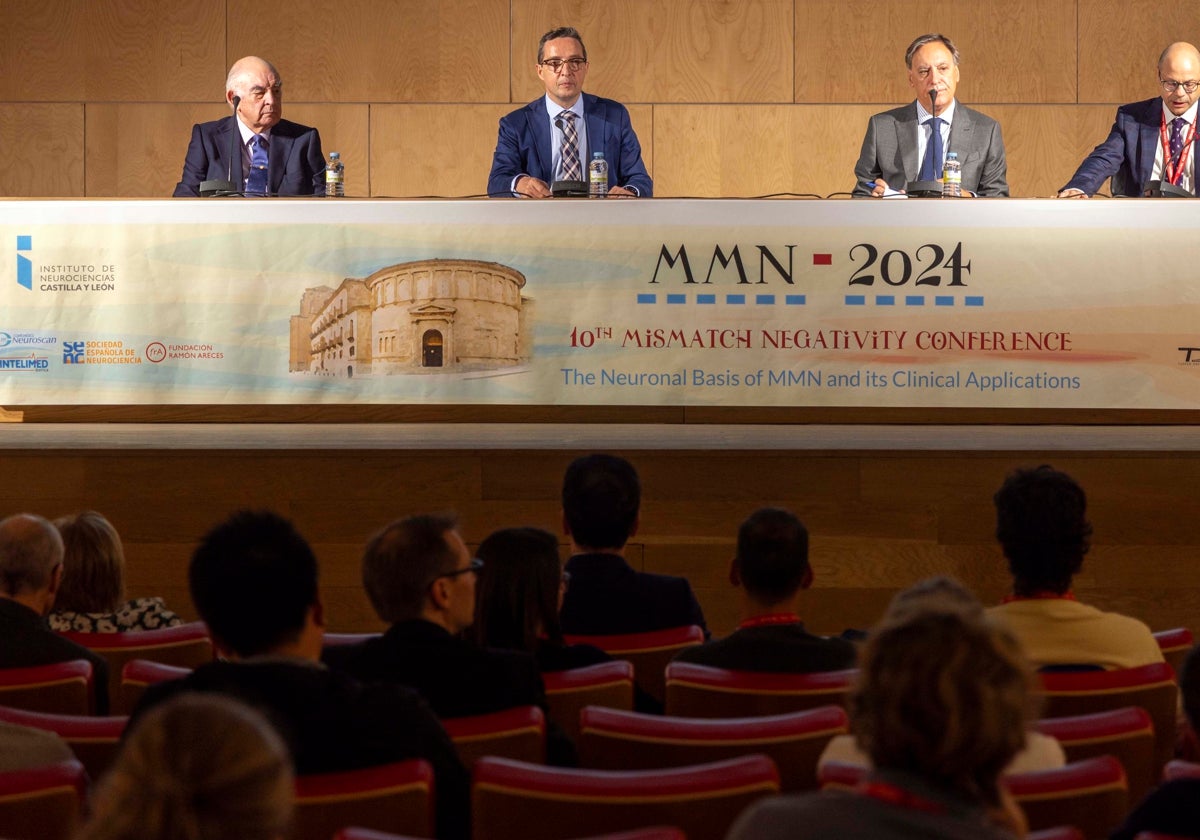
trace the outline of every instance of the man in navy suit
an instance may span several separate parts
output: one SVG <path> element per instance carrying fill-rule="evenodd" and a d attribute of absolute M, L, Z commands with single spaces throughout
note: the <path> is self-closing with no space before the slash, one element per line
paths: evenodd
<path fill-rule="evenodd" d="M 238 60 L 229 71 L 226 84 L 226 99 L 232 108 L 237 97 L 235 115 L 194 126 L 184 164 L 182 177 L 172 194 L 176 197 L 198 196 L 200 183 L 207 180 L 230 180 L 237 191 L 273 195 L 307 196 L 323 192 L 325 165 L 318 130 L 282 119 L 282 82 L 276 69 L 264 59 L 251 56 Z M 249 182 L 255 137 L 265 140 L 267 160 L 267 180 L 261 187 Z M 230 157 L 235 131 L 240 134 L 240 153 Z"/>
<path fill-rule="evenodd" d="M 617 102 L 581 92 L 588 70 L 587 53 L 578 30 L 565 26 L 546 33 L 539 42 L 536 72 L 546 88 L 546 95 L 504 117 L 500 121 L 498 139 L 488 183 L 489 196 L 520 196 L 543 198 L 551 195 L 550 183 L 557 180 L 587 180 L 587 168 L 593 152 L 603 152 L 609 168 L 609 197 L 651 197 L 653 185 L 641 158 L 641 149 L 626 108 Z M 575 134 L 575 142 L 570 142 L 569 134 Z"/>
<path fill-rule="evenodd" d="M 1196 194 L 1194 141 L 1196 132 L 1197 100 L 1200 96 L 1200 53 L 1192 44 L 1179 42 L 1169 45 L 1161 55 L 1157 66 L 1161 96 L 1120 107 L 1108 138 L 1087 157 L 1067 184 L 1059 190 L 1058 197 L 1089 197 L 1101 187 L 1106 179 L 1115 176 L 1112 194 L 1133 197 L 1142 196 L 1150 180 L 1169 182 Z"/>

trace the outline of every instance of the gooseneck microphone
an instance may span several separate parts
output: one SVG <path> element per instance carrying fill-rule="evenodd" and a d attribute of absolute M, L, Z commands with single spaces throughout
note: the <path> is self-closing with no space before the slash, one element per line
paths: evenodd
<path fill-rule="evenodd" d="M 235 155 L 240 155 L 240 131 L 236 123 L 236 112 L 241 100 L 240 96 L 235 95 L 232 100 L 235 124 L 231 133 L 230 154 L 227 166 L 227 176 L 225 180 L 216 179 L 206 180 L 199 185 L 199 193 L 201 197 L 240 195 L 241 190 L 232 180 L 232 165 Z"/>
<path fill-rule="evenodd" d="M 920 198 L 941 197 L 942 193 L 942 183 L 938 180 L 925 181 L 919 180 L 907 182 L 905 191 L 908 196 Z M 938 91 L 935 87 L 929 89 L 930 107 L 930 114 L 935 116 L 936 103 Z M 938 131 L 937 124 L 931 125 L 932 131 Z M 933 136 L 931 131 L 929 143 L 933 143 Z"/>

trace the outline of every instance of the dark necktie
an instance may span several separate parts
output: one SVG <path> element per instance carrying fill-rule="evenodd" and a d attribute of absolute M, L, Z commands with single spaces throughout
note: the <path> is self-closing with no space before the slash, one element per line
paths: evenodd
<path fill-rule="evenodd" d="M 1183 147 L 1183 131 L 1187 123 L 1183 117 L 1177 117 L 1172 122 L 1172 130 L 1169 144 L 1172 166 L 1178 167 Z"/>
<path fill-rule="evenodd" d="M 562 125 L 563 141 L 561 149 L 561 160 L 560 164 L 561 180 L 582 180 L 582 172 L 579 161 L 578 146 L 578 138 L 575 125 L 575 113 L 565 109 L 559 115 Z"/>
<path fill-rule="evenodd" d="M 943 153 L 940 126 L 943 122 L 942 118 L 932 117 L 922 124 L 932 126 L 931 133 L 919 174 L 919 180 L 926 181 L 933 181 L 940 180 L 941 176 L 940 168 L 942 163 Z"/>
<path fill-rule="evenodd" d="M 250 170 L 246 186 L 247 194 L 266 195 L 268 186 L 268 147 L 266 138 L 256 134 L 251 139 L 251 149 Z"/>

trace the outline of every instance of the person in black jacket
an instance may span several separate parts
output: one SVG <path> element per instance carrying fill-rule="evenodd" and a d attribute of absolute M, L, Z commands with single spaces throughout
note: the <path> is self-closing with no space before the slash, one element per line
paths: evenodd
<path fill-rule="evenodd" d="M 288 521 L 271 512 L 239 512 L 206 535 L 192 557 L 189 572 L 190 594 L 220 653 L 228 659 L 201 666 L 186 678 L 149 687 L 131 718 L 128 731 L 132 731 L 146 711 L 179 694 L 192 691 L 214 692 L 233 696 L 261 711 L 286 742 L 298 774 L 337 772 L 416 758 L 428 760 L 435 770 L 438 837 L 460 840 L 469 836 L 469 777 L 441 724 L 418 694 L 392 683 L 362 683 L 319 663 L 324 631 L 323 607 L 319 597 L 317 561 L 307 542 Z"/>

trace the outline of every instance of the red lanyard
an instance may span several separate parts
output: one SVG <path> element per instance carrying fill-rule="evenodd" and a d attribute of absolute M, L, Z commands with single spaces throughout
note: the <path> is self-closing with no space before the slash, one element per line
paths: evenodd
<path fill-rule="evenodd" d="M 1014 602 L 1032 600 L 1059 600 L 1076 601 L 1077 599 L 1071 590 L 1064 593 L 1057 593 L 1046 591 L 1039 591 L 1027 596 L 1008 595 L 1004 597 L 1002 602 L 1006 604 Z"/>
<path fill-rule="evenodd" d="M 860 784 L 855 790 L 861 794 L 901 808 L 935 814 L 945 813 L 946 808 L 938 803 L 918 796 L 895 785 L 877 781 Z"/>
<path fill-rule="evenodd" d="M 753 617 L 743 620 L 739 625 L 739 629 L 743 629 L 764 626 L 774 625 L 795 624 L 800 623 L 800 619 L 798 615 L 794 613 L 782 613 L 778 614 L 770 614 Z"/>
<path fill-rule="evenodd" d="M 1163 170 L 1167 180 L 1174 185 L 1178 185 L 1186 168 L 1195 134 L 1195 122 L 1189 123 L 1187 132 L 1184 138 L 1178 165 L 1173 161 L 1170 152 L 1166 117 L 1164 113 L 1161 118 L 1160 131 L 1160 137 L 1163 153 Z"/>

